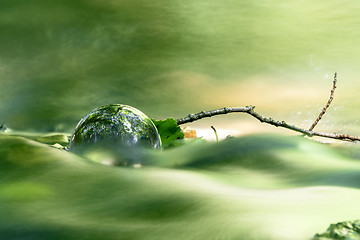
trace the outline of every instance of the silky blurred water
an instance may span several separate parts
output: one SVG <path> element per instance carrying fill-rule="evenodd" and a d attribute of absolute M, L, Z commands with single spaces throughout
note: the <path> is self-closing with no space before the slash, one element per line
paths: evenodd
<path fill-rule="evenodd" d="M 217 143 L 195 143 L 169 150 L 138 151 L 137 158 L 142 163 L 125 167 L 113 166 L 120 161 L 129 161 L 127 154 L 98 154 L 97 159 L 85 158 L 52 146 L 54 142 L 66 145 L 66 136 L 61 134 L 37 136 L 24 135 L 20 137 L 9 134 L 0 134 L 0 238 L 17 240 L 30 239 L 77 239 L 100 240 L 137 239 L 245 239 L 310 240 L 317 233 L 324 232 L 330 223 L 358 219 L 360 188 L 359 144 L 351 144 L 333 147 L 300 137 L 262 134 L 230 139 Z"/>
<path fill-rule="evenodd" d="M 0 0 L 0 238 L 9 239 L 264 239 L 309 239 L 327 228 L 329 224 L 358 218 L 359 207 L 360 149 L 357 143 L 322 144 L 301 137 L 287 136 L 292 132 L 263 124 L 249 116 L 235 114 L 207 119 L 191 124 L 200 132 L 214 134 L 209 126 L 214 126 L 220 136 L 241 136 L 216 143 L 197 141 L 169 150 L 112 153 L 98 152 L 82 157 L 63 150 L 78 120 L 100 105 L 120 103 L 133 106 L 155 119 L 176 118 L 195 112 L 229 106 L 255 105 L 259 113 L 277 120 L 283 120 L 306 129 L 312 124 L 329 98 L 334 72 L 338 72 L 338 82 L 333 102 L 315 130 L 360 135 L 358 94 L 360 74 L 358 66 L 360 31 L 360 4 L 350 0 L 296 0 L 292 1 L 246 0 L 146 0 L 31 0 Z M 126 167 L 112 166 L 129 160 L 130 156 L 139 160 L 140 164 Z M 4 134 L 2 124 L 10 128 Z"/>
<path fill-rule="evenodd" d="M 255 1 L 175 0 L 131 1 L 99 0 L 51 1 L 47 0 L 17 1 L 3 0 L 0 4 L 0 121 L 12 129 L 46 131 L 71 131 L 79 119 L 97 106 L 112 103 L 128 104 L 140 109 L 152 118 L 181 117 L 189 113 L 226 106 L 256 105 L 259 112 L 278 119 L 308 126 L 325 104 L 330 92 L 333 73 L 339 72 L 338 88 L 335 99 L 327 117 L 330 122 L 319 126 L 331 131 L 344 130 L 354 134 L 359 133 L 357 92 L 359 75 L 358 64 L 360 32 L 360 4 L 353 1 L 280 1 L 274 2 L 266 0 Z M 221 127 L 242 128 L 237 123 L 252 119 L 236 116 L 214 121 Z M 212 123 L 204 122 L 207 128 Z"/>

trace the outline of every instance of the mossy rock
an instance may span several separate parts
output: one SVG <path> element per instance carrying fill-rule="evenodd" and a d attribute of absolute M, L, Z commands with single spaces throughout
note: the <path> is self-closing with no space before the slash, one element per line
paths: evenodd
<path fill-rule="evenodd" d="M 314 240 L 359 240 L 360 238 L 360 220 L 358 220 L 354 221 L 340 222 L 335 224 L 331 224 L 325 233 L 321 234 L 316 234 L 314 238 Z"/>

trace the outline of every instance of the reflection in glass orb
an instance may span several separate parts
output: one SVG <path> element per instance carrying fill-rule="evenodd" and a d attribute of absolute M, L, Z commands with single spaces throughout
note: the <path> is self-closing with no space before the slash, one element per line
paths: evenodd
<path fill-rule="evenodd" d="M 114 104 L 110 105 L 106 105 L 95 109 L 80 120 L 71 136 L 69 150 L 77 153 L 82 151 L 85 149 L 103 148 L 110 149 L 122 149 L 122 148 L 143 146 L 148 147 L 157 148 L 161 147 L 161 140 L 157 130 L 154 124 L 149 117 L 137 109 L 130 106 L 118 104 Z"/>

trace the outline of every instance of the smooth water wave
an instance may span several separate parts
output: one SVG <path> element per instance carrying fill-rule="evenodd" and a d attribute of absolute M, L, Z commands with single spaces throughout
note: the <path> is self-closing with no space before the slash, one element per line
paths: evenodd
<path fill-rule="evenodd" d="M 0 224 L 0 237 L 4 239 L 122 239 L 222 239 L 311 239 L 315 233 L 324 231 L 330 223 L 354 219 L 358 219 L 358 210 L 360 167 L 358 157 L 360 150 L 357 144 L 347 148 L 340 146 L 333 147 L 299 137 L 290 137 L 275 135 L 256 135 L 230 139 L 217 143 L 194 143 L 173 149 L 148 151 L 142 155 L 142 166 L 124 167 L 108 166 L 97 163 L 60 149 L 22 137 L 2 134 L 0 138 Z"/>

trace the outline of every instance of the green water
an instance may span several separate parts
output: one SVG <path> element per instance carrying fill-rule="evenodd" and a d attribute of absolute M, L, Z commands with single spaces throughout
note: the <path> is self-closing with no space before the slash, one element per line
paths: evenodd
<path fill-rule="evenodd" d="M 211 118 L 191 125 L 196 128 L 227 128 L 250 134 L 218 143 L 195 143 L 170 150 L 133 153 L 144 163 L 141 168 L 125 168 L 102 165 L 51 146 L 57 143 L 65 147 L 77 122 L 94 108 L 106 104 L 126 104 L 136 107 L 152 118 L 183 117 L 189 113 L 229 106 L 255 105 L 259 113 L 306 128 L 310 127 L 329 97 L 334 72 L 338 71 L 338 84 L 332 105 L 315 130 L 360 135 L 358 91 L 360 75 L 358 64 L 360 33 L 360 4 L 349 0 L 314 1 L 304 0 L 287 1 L 183 0 L 136 0 L 71 0 L 56 1 L 46 0 L 19 1 L 0 0 L 0 122 L 14 131 L 0 134 L 0 239 L 285 239 L 311 239 L 315 233 L 324 232 L 330 223 L 358 219 L 359 180 L 360 172 L 358 144 L 322 144 L 303 138 L 288 136 L 291 132 L 265 126 L 248 116 L 236 115 Z M 124 160 L 128 155 L 114 156 L 104 153 L 97 155 L 97 161 L 105 163 Z M 267 135 L 269 131 L 283 134 Z"/>
<path fill-rule="evenodd" d="M 332 147 L 299 137 L 272 135 L 261 135 L 230 139 L 219 143 L 195 143 L 172 150 L 137 152 L 143 167 L 119 167 L 102 165 L 47 145 L 56 142 L 66 145 L 66 136 L 29 136 L 25 138 L 0 134 L 0 239 L 265 239 L 300 239 L 311 239 L 316 233 L 324 232 L 330 223 L 359 218 L 358 200 L 360 196 L 359 184 L 360 170 L 359 156 L 360 150 L 358 145 L 351 145 Z M 102 163 L 123 161 L 126 156 L 102 154 Z"/>

